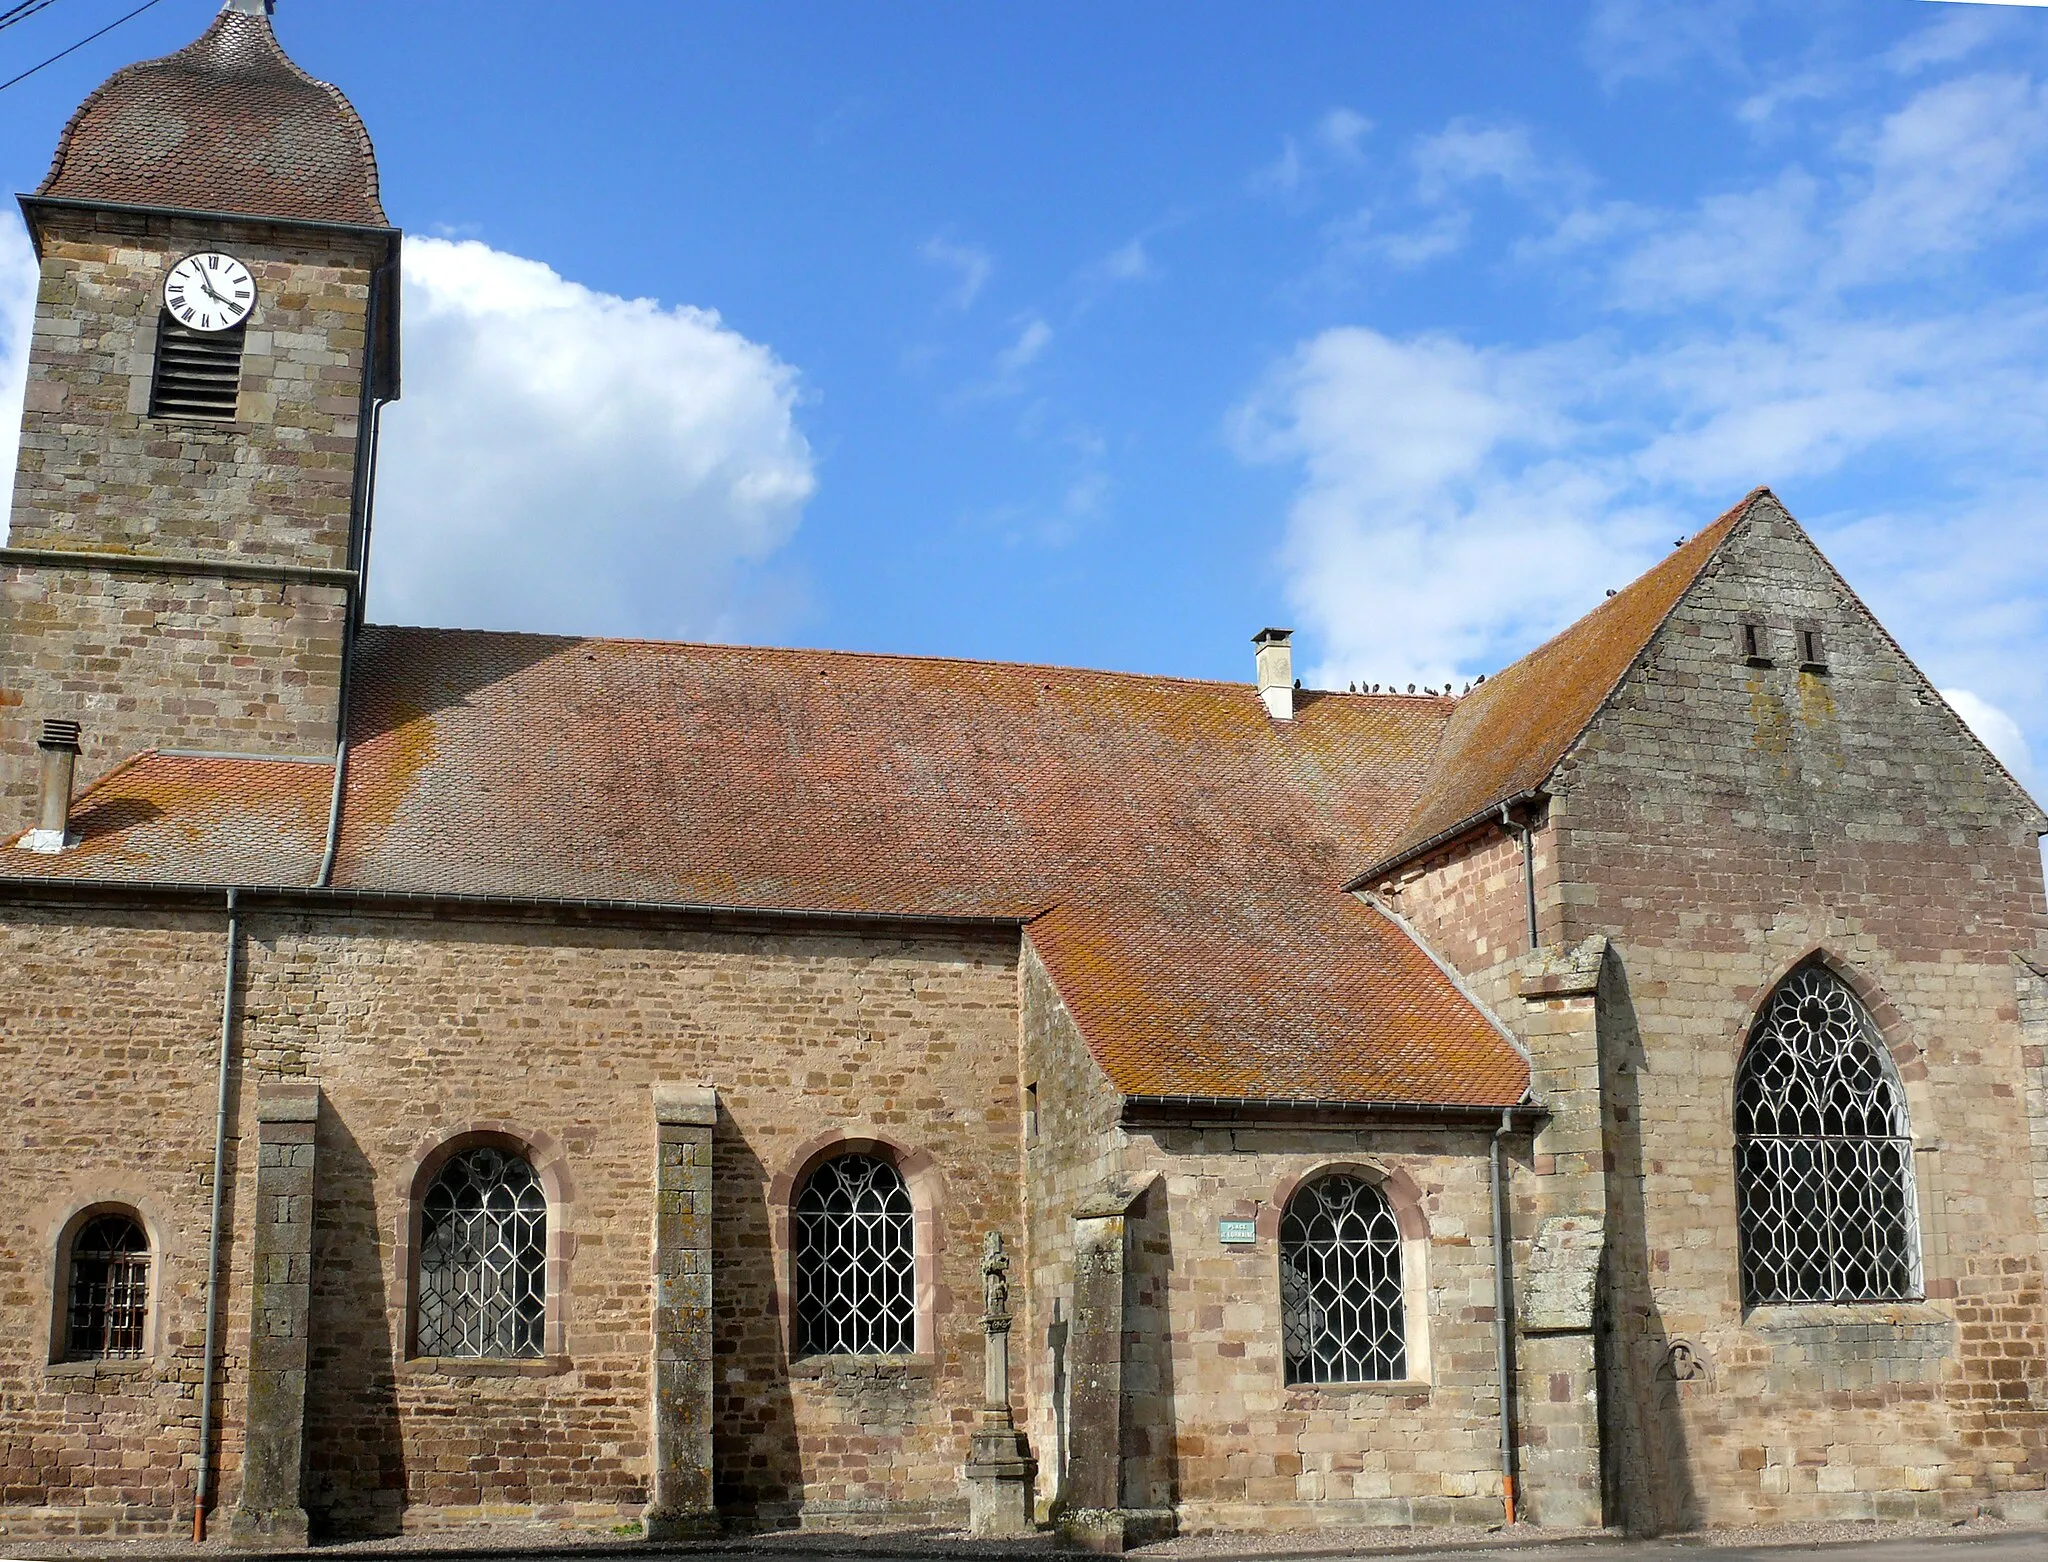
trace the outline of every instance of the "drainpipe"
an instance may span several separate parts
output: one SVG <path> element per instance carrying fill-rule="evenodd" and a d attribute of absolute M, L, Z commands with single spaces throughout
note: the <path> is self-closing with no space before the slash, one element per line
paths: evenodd
<path fill-rule="evenodd" d="M 229 1099 L 234 995 L 237 975 L 240 933 L 238 891 L 230 887 L 226 901 L 227 925 L 224 991 L 222 1004 L 212 1198 L 200 1415 L 200 1439 L 193 1533 L 194 1542 L 204 1542 L 213 1448 L 213 1403 L 218 1340 L 220 1273 L 226 1150 L 229 1124 Z"/>
<path fill-rule="evenodd" d="M 1539 947 L 1536 894 L 1533 863 L 1532 832 L 1526 823 L 1518 823 L 1511 817 L 1508 803 L 1502 803 L 1501 808 L 1502 828 L 1519 834 L 1523 869 L 1529 948 L 1533 951 Z"/>
<path fill-rule="evenodd" d="M 1499 1393 L 1499 1455 L 1506 1524 L 1516 1524 L 1515 1447 L 1513 1420 L 1507 1236 L 1508 1224 L 1502 1165 L 1502 1140 L 1512 1127 L 1512 1109 L 1506 1109 L 1492 1138 L 1490 1160 L 1496 1307 L 1495 1331 Z"/>

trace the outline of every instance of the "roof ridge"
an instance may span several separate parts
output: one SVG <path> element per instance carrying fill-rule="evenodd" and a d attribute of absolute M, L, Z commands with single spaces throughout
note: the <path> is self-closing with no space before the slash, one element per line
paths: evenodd
<path fill-rule="evenodd" d="M 1455 733 L 1448 722 L 1430 759 L 1430 782 L 1417 794 L 1397 849 L 1378 858 L 1348 882 L 1358 888 L 1471 829 L 1503 805 L 1545 783 L 1607 707 L 1678 606 L 1734 531 L 1765 499 L 1784 511 L 1769 487 L 1759 486 L 1629 583 L 1497 673 L 1469 697 L 1484 701 L 1470 718 L 1472 724 Z M 1543 666 L 1561 649 L 1612 621 L 1628 626 L 1627 612 L 1652 591 L 1668 588 L 1669 600 L 1633 641 L 1609 678 L 1561 742 L 1540 731 L 1523 735 L 1521 752 L 1493 782 L 1484 781 L 1462 801 L 1440 798 L 1433 788 L 1446 766 L 1466 763 L 1468 740 L 1488 732 L 1490 722 L 1508 722 L 1523 700 L 1544 701 Z M 1460 812 L 1441 823 L 1444 802 L 1451 802 Z M 1527 773 L 1531 759 L 1543 762 L 1540 775 Z M 1675 584 L 1665 572 L 1676 566 L 1682 571 Z"/>
<path fill-rule="evenodd" d="M 981 657 L 820 647 L 759 645 L 740 642 L 673 640 L 644 636 L 604 636 L 440 626 L 367 624 L 366 632 L 439 635 L 533 641 L 557 641 L 566 648 L 579 645 L 637 647 L 676 653 L 710 651 L 748 653 L 781 658 L 823 658 L 839 660 L 981 667 L 1029 673 L 1058 673 L 1095 678 L 1237 690 L 1256 688 L 1252 680 L 1238 680 Z M 1365 693 L 1357 691 L 1304 688 L 1302 692 L 1362 699 L 1457 703 L 1460 696 L 1444 694 Z"/>

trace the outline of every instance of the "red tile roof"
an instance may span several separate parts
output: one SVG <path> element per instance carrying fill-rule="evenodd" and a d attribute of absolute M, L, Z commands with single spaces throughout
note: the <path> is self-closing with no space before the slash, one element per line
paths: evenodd
<path fill-rule="evenodd" d="M 1337 888 L 1346 863 L 1403 819 L 1452 702 L 1445 699 L 1305 694 L 1292 724 L 1271 721 L 1252 687 L 1007 664 L 371 627 L 362 639 L 335 887 L 370 891 L 645 901 L 783 910 L 996 917 L 1024 922 L 1071 1014 L 1113 1083 L 1126 1094 L 1505 1105 L 1525 1094 L 1524 1059 L 1396 923 Z M 331 767 L 151 755 L 126 766 L 85 793 L 75 817 L 85 841 L 57 858 L 0 851 L 7 876 L 262 883 L 311 882 L 319 860 Z"/>
<path fill-rule="evenodd" d="M 1360 860 L 1374 864 L 1359 877 L 1362 882 L 1461 832 L 1476 820 L 1544 784 L 1726 538 L 1758 502 L 1777 502 L 1760 488 L 1630 584 L 1544 644 L 1460 699 L 1432 761 L 1430 779 L 1415 799 L 1410 814 L 1382 851 Z"/>
<path fill-rule="evenodd" d="M 73 808 L 70 833 L 77 843 L 60 854 L 40 855 L 12 848 L 19 834 L 0 847 L 0 877 L 190 884 L 287 885 L 311 883 L 319 865 L 332 790 L 332 765 L 289 761 L 191 756 L 146 752 L 118 766 L 82 793 Z"/>
<path fill-rule="evenodd" d="M 1023 923 L 1083 1036 L 1115 1086 L 1128 1095 L 1502 1106 L 1523 1097 L 1526 1061 L 1397 922 L 1338 887 L 1358 861 L 1391 861 L 1544 782 L 1718 547 L 1764 493 L 1761 489 L 1639 580 L 1464 699 L 1302 693 L 1294 722 L 1271 721 L 1251 686 L 1018 665 L 887 656 L 370 627 L 359 642 L 335 888 L 368 892 L 611 901 L 883 916 L 995 918 Z M 75 814 L 81 845 L 55 858 L 0 850 L 0 877 L 309 885 L 323 851 L 331 766 L 143 755 L 89 789 Z"/>
<path fill-rule="evenodd" d="M 85 101 L 66 127 L 39 196 L 127 205 L 186 208 L 266 217 L 389 226 L 381 204 L 375 155 L 362 121 L 340 91 L 303 73 L 280 49 L 266 15 L 223 10 L 200 38 L 178 53 L 118 70 Z"/>

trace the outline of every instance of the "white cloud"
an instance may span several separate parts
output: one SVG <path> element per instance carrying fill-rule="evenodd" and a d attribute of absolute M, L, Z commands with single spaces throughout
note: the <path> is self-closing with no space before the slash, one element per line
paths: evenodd
<path fill-rule="evenodd" d="M 1281 153 L 1274 161 L 1255 171 L 1248 182 L 1254 193 L 1271 193 L 1286 196 L 1295 194 L 1304 182 L 1306 171 L 1299 147 L 1294 138 L 1290 136 L 1284 139 Z"/>
<path fill-rule="evenodd" d="M 1486 124 L 1461 117 L 1450 122 L 1442 131 L 1419 138 L 1414 151 L 1419 195 L 1426 201 L 1441 201 L 1466 186 L 1491 179 L 1512 191 L 1529 191 L 1555 174 L 1537 155 L 1526 127 L 1511 123 Z"/>
<path fill-rule="evenodd" d="M 945 299 L 947 306 L 962 313 L 972 307 L 993 272 L 994 259 L 987 249 L 934 235 L 921 246 L 919 253 L 927 262 L 955 273 L 955 284 Z"/>
<path fill-rule="evenodd" d="M 2048 224 L 2048 131 L 2041 89 L 2011 75 L 1981 74 L 1903 88 L 1905 99 L 1801 150 L 1804 157 L 1673 211 L 1598 199 L 1586 183 L 1558 209 L 1538 200 L 1509 254 L 1596 308 L 1595 326 L 1493 348 L 1442 337 L 1335 328 L 1305 340 L 1240 407 L 1232 427 L 1243 455 L 1298 467 L 1282 563 L 1296 619 L 1323 650 L 1317 681 L 1441 682 L 1496 668 L 1597 601 L 1750 487 L 1768 482 L 1799 510 L 1801 494 L 1859 468 L 1888 473 L 1908 486 L 1877 490 L 1898 508 L 1801 515 L 1874 608 L 1943 681 L 1972 691 L 2020 733 L 2048 731 L 2048 659 L 2028 650 L 2048 642 L 2048 303 L 2029 263 L 2013 286 L 1978 255 Z M 1478 176 L 1541 182 L 1523 141 L 1455 125 L 1421 145 L 1442 191 Z M 1363 214 L 1343 242 L 1398 260 L 1397 242 L 1438 250 L 1468 235 L 1376 234 Z"/>
<path fill-rule="evenodd" d="M 547 266 L 475 243 L 412 238 L 405 249 L 405 398 L 385 413 L 372 567 L 372 613 L 384 621 L 653 636 L 744 634 L 735 603 L 748 587 L 747 574 L 788 539 L 815 484 L 811 454 L 793 416 L 799 392 L 796 372 L 708 311 L 604 294 L 566 280 Z"/>
<path fill-rule="evenodd" d="M 1741 29 L 1753 7 L 1752 0 L 1596 0 L 1589 22 L 1584 48 L 1589 62 L 1609 88 L 1628 80 L 1666 78 L 1702 60 L 1727 71 L 1741 67 Z"/>
<path fill-rule="evenodd" d="M 1102 257 L 1086 274 L 1088 280 L 1110 284 L 1154 280 L 1158 274 L 1143 237 L 1138 236 Z"/>
<path fill-rule="evenodd" d="M 0 220 L 0 475 L 7 485 L 0 492 L 0 536 L 11 507 L 34 308 L 39 272 L 33 250 L 19 220 L 10 213 Z"/>
<path fill-rule="evenodd" d="M 1325 148 L 1344 161 L 1357 161 L 1363 157 L 1361 141 L 1375 127 L 1369 118 L 1349 108 L 1340 106 L 1326 112 L 1317 127 L 1317 137 Z"/>
<path fill-rule="evenodd" d="M 2033 763 L 2029 746 L 2018 723 L 2003 711 L 1967 689 L 1944 689 L 1939 692 L 1976 735 L 2018 779 L 2029 785 L 2033 780 Z"/>
<path fill-rule="evenodd" d="M 1013 388 L 1022 371 L 1038 360 L 1050 344 L 1053 334 L 1052 328 L 1042 317 L 1032 316 L 1024 321 L 1014 342 L 996 354 L 994 365 L 998 386 Z"/>

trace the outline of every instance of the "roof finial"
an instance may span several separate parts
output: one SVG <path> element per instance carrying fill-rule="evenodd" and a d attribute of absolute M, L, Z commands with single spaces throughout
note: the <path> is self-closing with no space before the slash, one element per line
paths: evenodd
<path fill-rule="evenodd" d="M 274 0 L 226 0 L 222 11 L 270 17 L 274 12 Z"/>

